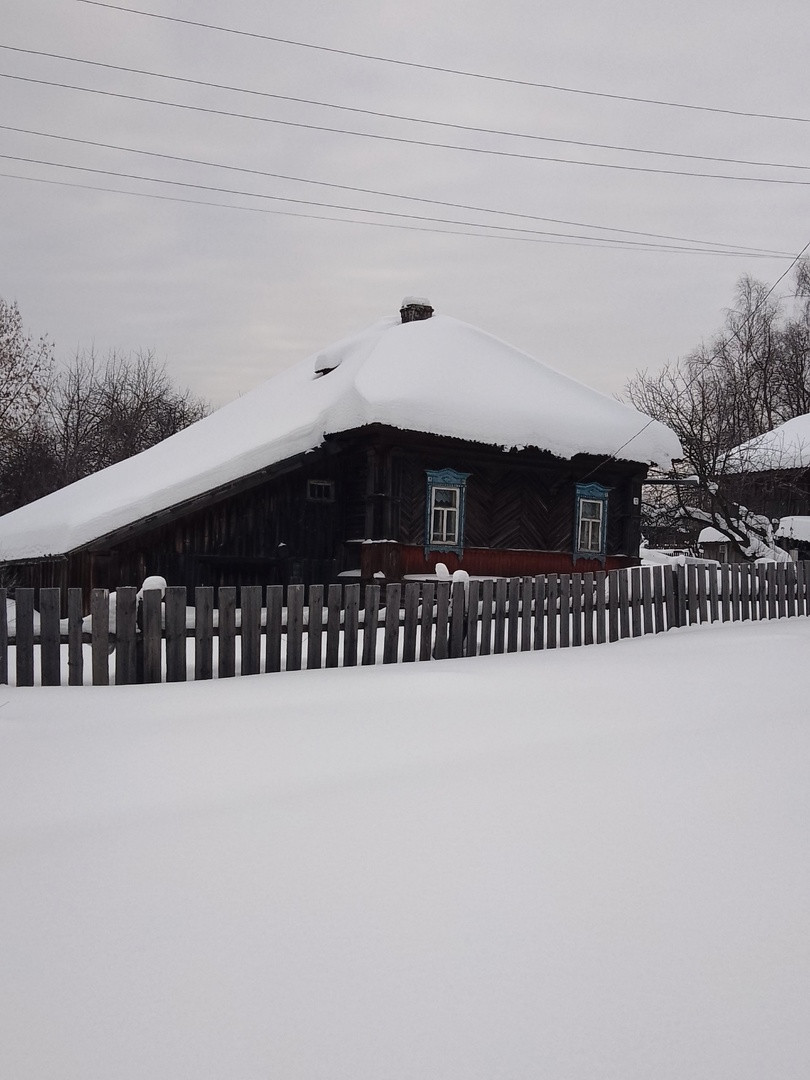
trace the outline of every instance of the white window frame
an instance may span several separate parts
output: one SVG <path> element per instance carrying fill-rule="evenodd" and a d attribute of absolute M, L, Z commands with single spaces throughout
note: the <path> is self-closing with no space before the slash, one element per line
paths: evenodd
<path fill-rule="evenodd" d="M 609 489 L 599 484 L 576 484 L 576 505 L 574 547 L 574 559 L 597 559 L 604 563 L 606 552 L 608 502 Z"/>
<path fill-rule="evenodd" d="M 470 473 L 462 473 L 452 469 L 426 470 L 427 480 L 425 515 L 425 555 L 432 551 L 453 552 L 461 556 L 463 552 L 466 493 L 466 484 Z M 436 494 L 443 492 L 452 491 L 455 497 L 455 506 L 442 506 L 436 504 Z M 434 519 L 438 514 L 439 528 L 434 528 Z M 454 525 L 448 529 L 449 518 L 454 518 Z"/>

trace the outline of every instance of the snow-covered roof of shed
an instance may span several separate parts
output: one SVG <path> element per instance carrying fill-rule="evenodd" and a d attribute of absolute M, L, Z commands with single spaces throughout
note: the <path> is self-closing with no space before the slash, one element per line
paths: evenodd
<path fill-rule="evenodd" d="M 772 430 L 745 442 L 729 452 L 727 464 L 728 472 L 751 472 L 806 468 L 810 466 L 810 414 L 805 414 L 787 421 Z"/>
<path fill-rule="evenodd" d="M 805 543 L 810 543 L 810 516 L 805 516 L 794 515 L 781 518 L 774 534 L 778 539 L 793 540 Z"/>
<path fill-rule="evenodd" d="M 666 466 L 681 450 L 671 430 L 632 409 L 581 384 L 478 329 L 445 315 L 403 324 L 397 317 L 385 319 L 297 364 L 158 445 L 0 518 L 0 561 L 64 554 L 142 519 L 320 445 L 325 436 L 374 423 L 511 448 L 533 446 L 567 459 L 578 453 L 618 455 L 623 459 Z"/>

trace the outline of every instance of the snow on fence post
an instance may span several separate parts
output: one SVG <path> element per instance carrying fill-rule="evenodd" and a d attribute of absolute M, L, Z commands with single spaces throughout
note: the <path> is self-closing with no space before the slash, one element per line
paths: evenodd
<path fill-rule="evenodd" d="M 186 667 L 186 588 L 182 586 L 168 586 L 164 596 L 165 605 L 166 670 L 166 682 L 185 681 L 187 676 Z"/>
<path fill-rule="evenodd" d="M 8 685 L 8 647 L 7 590 L 4 588 L 0 588 L 0 684 L 4 685 Z"/>
<path fill-rule="evenodd" d="M 213 675 L 213 623 L 214 591 L 212 586 L 200 586 L 195 589 L 194 644 L 194 679 L 202 681 L 212 679 Z"/>
<path fill-rule="evenodd" d="M 92 682 L 93 686 L 104 685 L 109 685 L 110 620 L 109 615 L 109 594 L 106 589 L 94 588 L 91 592 L 91 613 L 92 626 L 91 645 L 92 667 Z"/>
<path fill-rule="evenodd" d="M 19 588 L 15 590 L 16 613 L 16 686 L 34 686 L 34 590 L 30 588 Z"/>
<path fill-rule="evenodd" d="M 61 595 L 59 588 L 41 588 L 40 593 L 40 639 L 41 679 L 42 685 L 57 686 L 61 684 L 60 629 L 60 617 Z"/>
<path fill-rule="evenodd" d="M 260 673 L 261 635 L 262 588 L 258 585 L 247 585 L 240 588 L 241 628 L 241 674 L 256 674 Z"/>

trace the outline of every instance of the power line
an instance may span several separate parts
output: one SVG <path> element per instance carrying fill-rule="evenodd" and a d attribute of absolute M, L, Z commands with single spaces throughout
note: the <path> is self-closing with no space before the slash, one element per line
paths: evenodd
<path fill-rule="evenodd" d="M 187 164 L 199 165 L 268 178 L 278 179 L 360 193 L 483 213 L 601 231 L 624 233 L 629 235 L 682 242 L 691 245 L 701 245 L 738 251 L 742 253 L 775 256 L 790 257 L 790 253 L 774 250 L 678 236 L 595 225 L 587 223 L 520 213 L 442 200 L 438 200 L 346 185 L 331 183 L 215 162 L 129 147 L 0 124 L 0 130 L 10 131 L 72 143 L 108 149 Z"/>
<path fill-rule="evenodd" d="M 483 228 L 503 233 L 522 233 L 531 236 L 586 240 L 596 246 L 620 243 L 624 247 L 633 248 L 637 247 L 667 251 L 695 251 L 692 247 L 596 237 L 552 232 L 516 226 L 505 226 L 441 218 L 338 204 L 233 189 L 184 181 L 176 181 L 113 170 L 81 166 L 16 155 L 0 153 L 0 159 L 89 173 L 93 175 L 110 176 L 150 183 L 162 184 L 173 187 L 179 187 L 306 206 L 399 218 L 435 224 L 459 225 L 474 228 Z M 714 254 L 729 254 L 739 257 L 739 252 L 710 251 Z M 746 257 L 772 257 L 750 255 Z"/>
<path fill-rule="evenodd" d="M 810 123 L 810 118 L 789 115 L 765 113 L 686 103 L 654 98 L 597 91 L 477 72 L 365 53 L 270 35 L 156 13 L 121 5 L 94 0 L 77 0 L 84 4 L 238 36 L 267 41 L 348 57 L 425 71 L 429 71 L 506 84 L 606 99 L 749 118 L 805 123 Z"/>
<path fill-rule="evenodd" d="M 627 242 L 617 239 L 601 247 L 587 240 L 582 241 L 496 234 L 455 229 L 440 229 L 427 226 L 412 225 L 344 218 L 339 217 L 233 204 L 165 195 L 149 192 L 128 191 L 123 189 L 0 172 L 0 177 L 47 185 L 102 192 L 183 204 L 319 221 L 446 235 L 460 236 L 473 238 L 578 247 L 646 253 L 700 254 L 740 258 L 737 252 L 667 247 L 654 245 L 627 247 Z M 768 256 L 754 256 L 752 258 L 764 258 Z M 487 229 L 486 224 L 477 228 Z"/>
<path fill-rule="evenodd" d="M 79 86 L 57 81 L 39 79 L 0 72 L 0 78 L 92 94 L 124 100 L 159 105 L 188 111 L 273 124 L 278 126 L 351 136 L 385 142 L 459 151 L 476 154 L 521 160 L 538 161 L 638 173 L 794 186 L 810 186 L 810 181 L 709 173 L 589 161 L 435 142 L 292 121 L 200 106 L 173 102 L 148 97 Z M 77 0 L 85 4 L 95 0 Z"/>
<path fill-rule="evenodd" d="M 671 151 L 547 136 L 504 129 L 482 127 L 338 104 L 214 82 L 69 56 L 62 54 L 29 49 L 0 44 L 0 49 L 21 54 L 50 58 L 102 69 L 140 75 L 177 83 L 231 92 L 384 119 L 388 119 L 467 132 L 565 145 L 643 155 L 768 168 L 810 171 L 810 166 Z"/>

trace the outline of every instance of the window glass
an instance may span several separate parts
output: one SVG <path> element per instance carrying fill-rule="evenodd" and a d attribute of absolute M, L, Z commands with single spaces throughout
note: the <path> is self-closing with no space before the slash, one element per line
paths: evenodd
<path fill-rule="evenodd" d="M 449 469 L 427 470 L 426 515 L 425 524 L 425 555 L 431 550 L 454 551 L 461 555 L 463 548 L 464 520 L 464 507 L 468 474 Z"/>
<path fill-rule="evenodd" d="M 578 484 L 576 490 L 575 555 L 603 558 L 606 550 L 606 529 L 608 489 L 598 484 Z"/>

